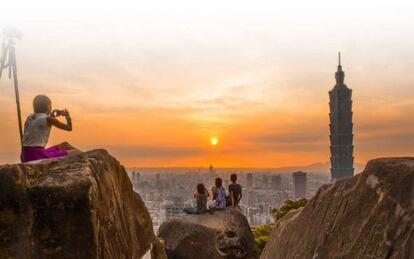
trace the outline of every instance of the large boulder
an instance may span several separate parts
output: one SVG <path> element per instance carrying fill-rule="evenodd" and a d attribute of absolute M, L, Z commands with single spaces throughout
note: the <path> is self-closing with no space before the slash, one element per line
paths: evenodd
<path fill-rule="evenodd" d="M 208 213 L 197 215 L 183 215 L 165 222 L 160 226 L 159 233 L 159 237 L 163 239 L 166 248 L 174 259 L 211 259 L 234 258 L 241 258 L 248 259 L 257 258 L 254 238 L 246 218 L 238 209 L 232 208 L 228 208 L 221 211 L 216 211 L 213 216 Z"/>
<path fill-rule="evenodd" d="M 277 223 L 269 238 L 261 257 L 262 259 L 293 258 L 307 258 L 311 259 L 338 258 L 414 258 L 414 158 L 385 158 L 370 161 L 363 172 L 355 177 L 351 177 L 340 180 L 333 184 L 323 186 L 304 208 L 291 212 Z"/>
<path fill-rule="evenodd" d="M 148 210 L 138 194 L 133 191 L 132 186 L 124 168 L 111 156 L 104 150 L 94 150 L 79 155 L 41 161 L 41 162 L 0 166 L 0 258 L 69 258 L 78 259 L 109 258 L 113 259 L 140 258 L 153 246 L 158 244 Z"/>

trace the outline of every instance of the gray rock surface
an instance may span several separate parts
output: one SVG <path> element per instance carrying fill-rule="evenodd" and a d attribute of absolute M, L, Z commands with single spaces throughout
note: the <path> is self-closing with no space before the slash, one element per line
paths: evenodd
<path fill-rule="evenodd" d="M 384 158 L 370 161 L 363 172 L 356 176 L 343 179 L 333 184 L 323 186 L 304 208 L 291 212 L 278 222 L 273 230 L 262 254 L 261 259 L 272 259 L 307 258 L 311 259 L 336 258 L 414 258 L 414 158 Z"/>
<path fill-rule="evenodd" d="M 153 228 L 151 218 L 145 205 L 138 194 L 133 191 L 132 186 L 125 170 L 116 159 L 111 156 L 104 150 L 93 150 L 79 155 L 47 160 L 37 163 L 28 163 L 0 166 L 0 258 L 37 258 L 41 259 L 56 258 L 109 258 L 113 259 L 140 258 L 149 250 L 152 244 L 158 244 Z"/>
<path fill-rule="evenodd" d="M 257 258 L 254 238 L 246 218 L 238 209 L 228 208 L 222 211 L 216 211 L 213 216 L 208 213 L 200 215 L 184 215 L 163 223 L 159 230 L 159 237 L 164 239 L 165 247 L 170 249 L 174 259 L 204 259 L 243 258 L 248 259 Z"/>

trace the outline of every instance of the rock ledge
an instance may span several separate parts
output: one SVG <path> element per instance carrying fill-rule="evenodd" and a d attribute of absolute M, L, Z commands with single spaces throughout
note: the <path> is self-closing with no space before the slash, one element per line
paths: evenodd
<path fill-rule="evenodd" d="M 159 230 L 159 237 L 165 240 L 165 246 L 170 249 L 173 258 L 186 259 L 202 259 L 241 258 L 250 259 L 257 258 L 254 238 L 246 218 L 238 209 L 228 208 L 222 211 L 216 211 L 213 216 L 208 213 L 200 215 L 183 215 L 179 217 L 163 223 Z"/>
<path fill-rule="evenodd" d="M 311 259 L 333 258 L 414 258 L 414 158 L 383 158 L 370 161 L 363 172 L 357 176 L 343 179 L 333 184 L 324 185 L 304 208 L 290 213 L 277 223 L 266 245 L 261 257 L 263 259 L 313 258 Z"/>
<path fill-rule="evenodd" d="M 124 168 L 111 156 L 104 150 L 93 150 L 79 155 L 47 160 L 37 163 L 28 163 L 0 166 L 0 258 L 74 258 L 78 259 L 87 258 L 141 258 L 150 248 L 151 244 L 157 243 L 152 227 L 152 222 L 145 205 L 137 193 L 133 192 L 132 186 Z"/>

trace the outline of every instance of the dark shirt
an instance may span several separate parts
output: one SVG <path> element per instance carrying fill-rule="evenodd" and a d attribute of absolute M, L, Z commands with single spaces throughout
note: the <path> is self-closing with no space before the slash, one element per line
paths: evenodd
<path fill-rule="evenodd" d="M 206 194 L 198 194 L 198 196 L 196 200 L 197 207 L 196 207 L 198 212 L 203 212 L 207 210 L 207 199 L 205 195 Z"/>
<path fill-rule="evenodd" d="M 242 188 L 240 184 L 235 183 L 231 183 L 228 188 L 229 189 L 229 193 L 233 193 L 234 205 L 238 205 L 239 202 L 241 198 L 242 194 Z"/>

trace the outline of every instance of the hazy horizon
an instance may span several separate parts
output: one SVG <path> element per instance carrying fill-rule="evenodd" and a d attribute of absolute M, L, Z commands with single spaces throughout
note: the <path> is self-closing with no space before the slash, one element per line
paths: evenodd
<path fill-rule="evenodd" d="M 261 173 L 284 174 L 290 174 L 296 171 L 304 171 L 309 173 L 326 175 L 330 175 L 330 162 L 323 163 L 315 163 L 306 165 L 298 166 L 293 165 L 289 166 L 279 167 L 216 167 L 213 165 L 214 169 L 220 173 L 224 173 L 237 172 L 244 174 L 245 173 Z M 147 173 L 152 170 L 154 171 L 151 173 L 166 173 L 166 171 L 173 171 L 168 173 L 173 173 L 180 172 L 178 173 L 196 172 L 207 173 L 209 169 L 209 166 L 183 166 L 179 167 L 175 166 L 163 166 L 153 167 L 149 166 L 143 167 L 135 166 L 131 166 L 126 168 L 129 171 L 135 171 Z M 355 174 L 358 174 L 364 170 L 366 164 L 354 163 L 355 170 Z"/>
<path fill-rule="evenodd" d="M 49 144 L 67 141 L 82 149 L 105 148 L 127 167 L 215 166 L 220 167 L 275 167 L 300 166 L 329 161 L 329 121 L 328 92 L 335 84 L 334 75 L 337 64 L 337 52 L 341 51 L 346 83 L 353 91 L 355 162 L 364 164 L 371 158 L 390 156 L 413 156 L 414 136 L 414 72 L 414 36 L 413 4 L 408 1 L 395 1 L 391 4 L 385 1 L 296 1 L 292 2 L 212 1 L 169 1 L 136 2 L 130 1 L 74 1 L 63 3 L 47 0 L 33 2 L 17 0 L 3 4 L 0 26 L 13 25 L 24 34 L 16 46 L 23 118 L 32 112 L 31 103 L 34 96 L 41 93 L 46 94 L 52 99 L 55 108 L 68 108 L 72 114 L 74 130 L 69 133 L 53 129 Z M 4 77 L 0 81 L 1 118 L 0 163 L 18 162 L 19 150 L 13 84 Z M 211 137 L 217 137 L 219 142 L 215 147 L 210 144 Z"/>

